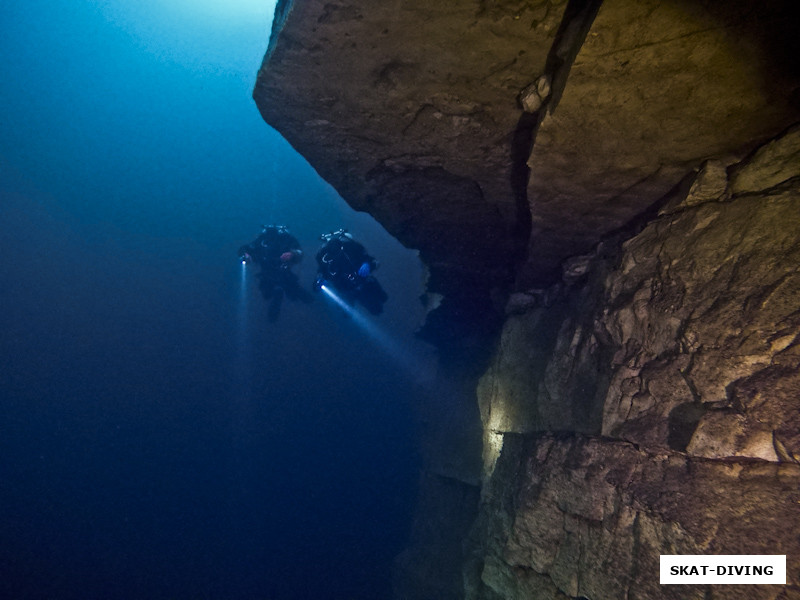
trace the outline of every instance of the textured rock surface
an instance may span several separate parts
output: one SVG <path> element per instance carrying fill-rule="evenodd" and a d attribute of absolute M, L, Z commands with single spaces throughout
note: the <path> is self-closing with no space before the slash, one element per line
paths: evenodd
<path fill-rule="evenodd" d="M 479 386 L 476 413 L 451 421 L 441 413 L 428 443 L 420 509 L 411 546 L 398 561 L 398 600 L 534 598 L 779 598 L 800 598 L 797 483 L 800 457 L 800 279 L 800 136 L 794 126 L 800 118 L 800 38 L 795 32 L 800 6 L 795 0 L 507 0 L 471 2 L 283 0 L 253 95 L 262 114 L 355 209 L 368 211 L 405 245 L 418 248 L 430 271 L 429 294 L 445 298 L 422 332 L 443 350 L 486 359 L 502 320 L 502 336 Z M 666 552 L 790 553 L 791 587 L 663 589 L 655 584 L 657 555 Z M 477 380 L 473 361 L 460 385 Z M 483 434 L 483 499 L 478 451 Z M 452 408 L 472 398 L 460 388 Z"/>
<path fill-rule="evenodd" d="M 757 151 L 751 158 L 731 167 L 731 185 L 718 165 L 706 165 L 686 187 L 685 197 L 669 197 L 669 208 L 616 250 L 607 242 L 595 254 L 569 262 L 564 283 L 539 294 L 524 313 L 509 316 L 491 367 L 478 388 L 483 421 L 490 430 L 520 432 L 564 430 L 618 437 L 644 445 L 684 450 L 689 446 L 699 455 L 746 455 L 773 460 L 777 455 L 762 444 L 765 434 L 791 455 L 800 453 L 796 431 L 800 430 L 794 398 L 800 398 L 798 383 L 800 315 L 800 160 L 776 177 L 774 156 L 790 156 L 800 139 L 798 127 Z M 715 450 L 703 441 L 705 428 L 729 421 L 729 432 L 737 431 L 737 449 Z M 749 183 L 747 193 L 731 194 L 743 178 L 758 180 L 758 172 L 765 172 L 766 189 Z M 586 272 L 583 284 L 575 284 L 575 275 Z M 695 439 L 692 428 L 700 423 Z"/>
<path fill-rule="evenodd" d="M 702 160 L 744 152 L 756 141 L 771 137 L 800 117 L 798 45 L 791 28 L 800 12 L 792 0 L 759 3 L 743 0 L 689 2 L 682 0 L 557 0 L 429 3 L 422 0 L 382 3 L 311 0 L 296 3 L 281 1 L 272 42 L 253 93 L 264 119 L 280 131 L 355 209 L 368 211 L 404 244 L 418 249 L 431 270 L 430 291 L 445 295 L 445 305 L 429 326 L 449 342 L 460 339 L 498 305 L 492 302 L 516 274 L 523 289 L 549 279 L 565 258 L 588 251 L 605 233 L 615 230 L 653 204 Z M 529 248 L 524 268 L 515 269 Z"/>
<path fill-rule="evenodd" d="M 800 161 L 783 160 L 796 152 L 800 128 L 795 128 L 729 168 L 730 182 L 717 165 L 708 164 L 682 187 L 684 195 L 667 197 L 665 211 L 614 250 L 611 241 L 571 264 L 588 264 L 582 281 L 568 268 L 566 282 L 539 294 L 540 301 L 508 318 L 492 365 L 478 388 L 485 433 L 484 503 L 475 533 L 469 598 L 784 598 L 800 584 L 800 543 L 795 526 L 800 523 L 800 236 Z M 788 554 L 791 587 L 687 588 L 658 587 L 658 555 L 667 554 Z M 590 438 L 567 432 L 558 438 L 541 432 L 556 430 L 596 435 Z"/>
<path fill-rule="evenodd" d="M 740 459 L 719 461 L 696 458 L 673 452 L 650 453 L 628 443 L 578 435 L 509 436 L 491 483 L 484 491 L 484 511 L 475 529 L 487 548 L 479 578 L 472 581 L 466 598 L 500 598 L 517 600 L 654 598 L 667 600 L 770 599 L 792 597 L 790 589 L 779 586 L 659 586 L 659 554 L 787 554 L 787 582 L 796 592 L 800 583 L 800 560 L 795 532 L 787 532 L 787 523 L 800 523 L 800 466 Z"/>
<path fill-rule="evenodd" d="M 527 241 L 529 216 L 518 171 L 530 147 L 515 143 L 515 132 L 523 113 L 517 101 L 521 91 L 541 76 L 567 2 L 560 0 L 482 3 L 409 1 L 388 3 L 307 1 L 281 4 L 279 11 L 284 14 L 258 77 L 254 96 L 262 114 L 355 209 L 368 211 L 405 245 L 419 249 L 432 274 L 428 290 L 446 297 L 442 307 L 427 325 L 438 339 L 467 345 L 471 329 L 483 344 L 483 323 L 495 313 L 494 290 L 507 288 L 513 278 L 513 267 Z"/>
<path fill-rule="evenodd" d="M 587 251 L 605 234 L 621 226 L 666 194 L 699 160 L 737 153 L 782 130 L 798 112 L 789 100 L 798 83 L 797 52 L 790 23 L 797 23 L 797 7 L 786 3 L 754 3 L 749 1 L 699 2 L 605 0 L 600 9 L 570 71 L 557 105 L 551 107 L 541 125 L 528 163 L 531 169 L 528 193 L 533 222 L 529 261 L 520 277 L 523 282 L 535 282 L 567 256 Z"/>
<path fill-rule="evenodd" d="M 600 322 L 617 350 L 613 358 L 612 393 L 606 397 L 602 433 L 650 445 L 665 445 L 681 451 L 691 422 L 699 416 L 700 429 L 689 442 L 691 452 L 707 456 L 749 455 L 774 461 L 773 433 L 800 454 L 796 398 L 800 392 L 798 335 L 800 331 L 800 192 L 797 185 L 774 189 L 762 195 L 736 197 L 728 203 L 710 203 L 656 221 L 627 245 L 622 268 L 607 280 L 607 308 Z M 735 436 L 720 446 L 719 436 L 702 434 L 706 427 L 719 429 L 721 425 Z"/>
<path fill-rule="evenodd" d="M 510 182 L 512 136 L 521 112 L 516 101 L 519 92 L 541 75 L 566 4 L 564 0 L 483 3 L 406 1 L 383 3 L 306 1 L 294 3 L 282 2 L 280 10 L 287 12 L 260 72 L 254 96 L 263 115 L 358 209 L 369 210 L 408 244 L 424 246 L 435 256 L 443 251 L 428 244 L 445 241 L 431 239 L 430 232 L 462 236 L 462 227 L 470 225 L 469 217 L 478 218 L 487 233 L 508 234 L 517 214 Z M 424 192 L 430 181 L 452 188 L 453 196 L 439 194 L 429 199 L 436 204 L 428 207 L 415 196 Z M 392 182 L 402 182 L 413 195 L 397 206 L 398 190 L 384 188 Z M 472 205 L 462 205 L 471 192 L 458 189 L 465 184 L 481 191 Z"/>

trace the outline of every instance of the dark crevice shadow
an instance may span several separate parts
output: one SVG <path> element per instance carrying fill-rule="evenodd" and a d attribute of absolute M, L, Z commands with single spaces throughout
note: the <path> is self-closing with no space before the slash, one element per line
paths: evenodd
<path fill-rule="evenodd" d="M 516 258 L 520 264 L 527 259 L 527 249 L 532 230 L 532 217 L 527 192 L 530 170 L 528 163 L 542 120 L 547 112 L 553 113 L 564 90 L 571 67 L 604 0 L 570 0 L 564 12 L 564 16 L 556 34 L 545 64 L 545 74 L 549 77 L 551 84 L 551 94 L 536 113 L 522 112 L 518 121 L 512 138 L 511 157 L 512 162 L 510 179 L 514 197 L 517 218 L 513 232 L 515 242 Z"/>
<path fill-rule="evenodd" d="M 527 260 L 526 251 L 532 228 L 532 217 L 527 196 L 527 188 L 530 172 L 527 162 L 532 150 L 535 133 L 539 125 L 539 113 L 533 113 L 523 112 L 518 121 L 512 138 L 511 157 L 511 183 L 515 205 L 516 219 L 513 231 L 516 258 L 521 261 Z"/>
<path fill-rule="evenodd" d="M 706 407 L 701 404 L 695 403 L 685 403 L 677 406 L 670 412 L 668 419 L 668 446 L 673 450 L 681 452 L 685 452 L 698 426 L 700 421 L 707 411 Z"/>
<path fill-rule="evenodd" d="M 604 0 L 570 0 L 565 10 L 563 18 L 556 35 L 546 62 L 545 71 L 551 77 L 551 94 L 543 108 L 549 112 L 554 113 L 565 88 L 571 68 L 578 54 Z"/>

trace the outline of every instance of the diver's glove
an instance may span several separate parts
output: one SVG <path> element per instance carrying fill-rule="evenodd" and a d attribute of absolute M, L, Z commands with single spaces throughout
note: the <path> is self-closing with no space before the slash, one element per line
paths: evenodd
<path fill-rule="evenodd" d="M 363 278 L 365 278 L 369 276 L 371 272 L 371 268 L 368 262 L 364 262 L 359 268 L 358 271 L 358 275 Z"/>

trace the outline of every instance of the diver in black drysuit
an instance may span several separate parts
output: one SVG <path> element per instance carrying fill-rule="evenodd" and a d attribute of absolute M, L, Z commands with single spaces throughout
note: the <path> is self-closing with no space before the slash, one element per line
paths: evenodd
<path fill-rule="evenodd" d="M 380 314 L 388 297 L 372 274 L 378 267 L 378 261 L 367 253 L 363 245 L 354 240 L 353 236 L 342 229 L 322 235 L 320 239 L 324 242 L 316 255 L 318 270 L 315 288 L 319 289 L 323 284 L 333 288 L 349 303 L 359 302 L 372 314 Z"/>
<path fill-rule="evenodd" d="M 300 286 L 298 278 L 290 269 L 302 260 L 303 252 L 297 239 L 282 225 L 264 226 L 260 236 L 250 244 L 242 246 L 239 250 L 239 257 L 245 263 L 255 262 L 260 266 L 259 281 L 259 288 L 265 299 L 269 301 L 268 319 L 273 322 L 278 318 L 284 294 L 291 300 L 310 302 L 312 297 Z"/>

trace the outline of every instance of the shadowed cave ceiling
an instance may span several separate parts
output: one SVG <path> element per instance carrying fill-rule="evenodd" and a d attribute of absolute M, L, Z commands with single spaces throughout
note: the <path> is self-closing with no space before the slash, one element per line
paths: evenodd
<path fill-rule="evenodd" d="M 564 260 L 585 253 L 601 240 L 642 220 L 668 200 L 670 192 L 711 158 L 729 165 L 800 119 L 800 48 L 795 30 L 800 12 L 796 0 L 635 0 L 453 1 L 398 0 L 385 2 L 308 0 L 280 1 L 269 46 L 253 94 L 265 121 L 278 130 L 355 209 L 368 212 L 405 245 L 418 250 L 430 273 L 428 292 L 444 300 L 430 315 L 422 333 L 444 345 L 449 339 L 479 346 L 487 331 L 495 330 L 508 292 L 541 288 L 560 278 Z"/>

